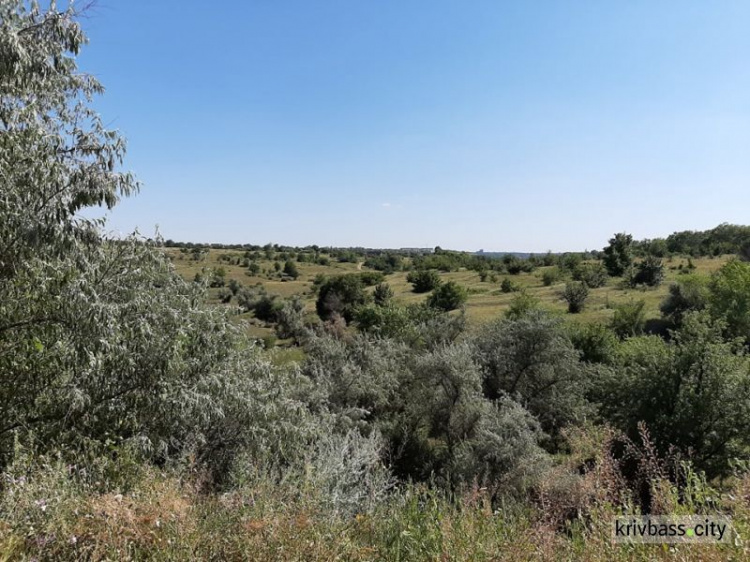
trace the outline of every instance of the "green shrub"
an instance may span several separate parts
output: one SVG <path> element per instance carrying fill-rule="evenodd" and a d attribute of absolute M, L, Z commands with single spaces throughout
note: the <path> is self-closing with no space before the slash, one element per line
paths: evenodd
<path fill-rule="evenodd" d="M 589 294 L 589 289 L 585 283 L 578 281 L 573 281 L 566 284 L 566 286 L 561 296 L 568 303 L 568 313 L 578 313 L 582 311 Z"/>
<path fill-rule="evenodd" d="M 504 395 L 518 396 L 520 401 L 541 423 L 544 431 L 556 433 L 568 423 L 585 416 L 590 409 L 585 398 L 588 376 L 587 368 L 579 362 L 579 353 L 574 347 L 561 321 L 539 310 L 532 310 L 515 319 L 502 319 L 483 326 L 475 337 L 474 344 L 483 375 L 483 393 L 492 401 Z"/>
<path fill-rule="evenodd" d="M 681 325 L 684 314 L 690 311 L 698 311 L 706 308 L 709 300 L 709 279 L 705 277 L 694 275 L 690 275 L 680 278 L 677 282 L 670 285 L 669 290 L 669 294 L 662 303 L 660 309 L 665 318 L 677 326 Z"/>
<path fill-rule="evenodd" d="M 428 292 L 436 288 L 442 283 L 439 274 L 433 270 L 416 270 L 410 272 L 407 276 L 407 281 L 413 285 L 413 291 L 416 293 L 421 293 Z"/>
<path fill-rule="evenodd" d="M 393 300 L 394 293 L 391 287 L 386 283 L 379 283 L 375 288 L 373 292 L 373 296 L 375 304 L 381 306 L 385 306 Z"/>
<path fill-rule="evenodd" d="M 352 320 L 356 308 L 366 303 L 369 297 L 365 291 L 361 276 L 357 274 L 348 274 L 329 278 L 322 283 L 318 291 L 318 297 L 316 303 L 316 309 L 320 319 L 329 320 L 333 314 L 339 314 L 348 322 Z"/>
<path fill-rule="evenodd" d="M 570 333 L 570 337 L 574 346 L 581 354 L 581 360 L 590 363 L 613 363 L 618 346 L 619 342 L 616 335 L 613 330 L 602 324 L 598 323 L 587 324 L 571 326 Z"/>
<path fill-rule="evenodd" d="M 743 455 L 750 443 L 750 365 L 746 354 L 733 352 L 733 344 L 724 342 L 722 336 L 723 326 L 712 321 L 705 312 L 687 312 L 681 326 L 669 343 L 655 336 L 632 337 L 624 342 L 618 356 L 607 393 L 611 396 L 604 405 L 603 414 L 634 439 L 638 435 L 640 421 L 644 421 L 659 452 L 666 454 L 672 448 L 691 458 L 697 469 L 706 471 L 709 477 L 728 473 L 732 458 Z"/>
<path fill-rule="evenodd" d="M 664 278 L 664 267 L 661 259 L 653 256 L 648 256 L 637 264 L 635 270 L 630 282 L 633 286 L 641 284 L 649 286 L 657 286 L 661 284 Z"/>
<path fill-rule="evenodd" d="M 604 250 L 604 254 L 603 263 L 610 276 L 622 276 L 629 270 L 633 260 L 633 253 L 632 249 L 633 243 L 632 235 L 623 233 L 619 233 L 609 240 L 609 244 Z"/>
<path fill-rule="evenodd" d="M 291 260 L 286 260 L 283 270 L 284 274 L 293 279 L 297 279 L 300 275 L 297 267 L 295 263 Z"/>
<path fill-rule="evenodd" d="M 724 319 L 726 323 L 727 334 L 733 337 L 740 337 L 746 340 L 750 340 L 750 263 L 737 260 L 732 260 L 723 266 L 713 277 L 710 284 L 709 309 L 714 317 Z"/>
<path fill-rule="evenodd" d="M 364 271 L 359 273 L 360 278 L 361 278 L 363 283 L 366 287 L 378 285 L 384 281 L 385 277 L 384 273 L 380 271 Z"/>
<path fill-rule="evenodd" d="M 231 291 L 232 295 L 236 295 L 242 286 L 242 284 L 235 279 L 230 279 L 227 286 L 230 291 Z"/>
<path fill-rule="evenodd" d="M 267 350 L 272 348 L 275 347 L 277 339 L 276 335 L 272 334 L 268 334 L 262 338 L 263 347 Z"/>
<path fill-rule="evenodd" d="M 520 291 L 520 287 L 509 278 L 504 278 L 501 283 L 500 290 L 504 293 L 508 293 Z"/>
<path fill-rule="evenodd" d="M 639 300 L 617 305 L 610 325 L 612 330 L 621 338 L 625 338 L 635 336 L 642 334 L 645 328 L 646 321 L 645 308 L 645 300 Z"/>
<path fill-rule="evenodd" d="M 519 319 L 525 316 L 530 312 L 539 310 L 541 305 L 539 300 L 532 295 L 522 291 L 511 300 L 509 307 L 505 312 L 505 317 L 512 320 Z"/>
<path fill-rule="evenodd" d="M 606 284 L 608 275 L 606 268 L 601 264 L 597 263 L 595 264 L 583 264 L 579 266 L 574 270 L 572 275 L 574 280 L 580 281 L 586 284 L 590 288 L 598 288 L 602 287 Z"/>
<path fill-rule="evenodd" d="M 562 273 L 558 267 L 551 267 L 544 270 L 541 277 L 544 286 L 549 286 L 559 281 L 562 277 Z"/>
<path fill-rule="evenodd" d="M 429 306 L 446 311 L 457 309 L 465 303 L 468 297 L 467 289 L 452 281 L 439 285 L 433 292 L 427 300 Z"/>

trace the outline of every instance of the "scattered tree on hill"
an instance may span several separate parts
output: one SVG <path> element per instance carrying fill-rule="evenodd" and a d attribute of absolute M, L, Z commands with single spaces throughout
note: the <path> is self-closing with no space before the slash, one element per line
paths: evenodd
<path fill-rule="evenodd" d="M 661 259 L 653 256 L 648 256 L 636 265 L 635 271 L 630 281 L 631 285 L 635 286 L 640 284 L 653 287 L 661 284 L 664 278 L 664 267 Z"/>
<path fill-rule="evenodd" d="M 297 279 L 300 275 L 297 267 L 295 263 L 291 260 L 287 260 L 284 266 L 283 273 L 293 279 Z"/>
<path fill-rule="evenodd" d="M 622 276 L 628 271 L 633 262 L 632 251 L 633 240 L 631 235 L 623 233 L 619 233 L 609 240 L 609 245 L 604 250 L 604 255 L 603 262 L 610 276 Z"/>
<path fill-rule="evenodd" d="M 413 285 L 413 291 L 416 293 L 422 293 L 431 291 L 440 285 L 441 281 L 439 274 L 435 271 L 431 270 L 418 270 L 412 271 L 407 275 L 407 281 Z"/>
<path fill-rule="evenodd" d="M 429 297 L 427 301 L 428 305 L 446 311 L 456 310 L 466 302 L 468 295 L 467 289 L 452 281 L 439 285 Z"/>
<path fill-rule="evenodd" d="M 572 281 L 567 283 L 561 295 L 568 305 L 568 313 L 578 313 L 582 311 L 589 294 L 589 289 L 585 283 L 578 281 Z"/>
<path fill-rule="evenodd" d="M 356 274 L 348 274 L 328 278 L 320 286 L 316 303 L 316 310 L 320 318 L 324 320 L 330 319 L 333 314 L 339 314 L 349 323 L 353 318 L 356 308 L 367 303 L 368 296 L 364 289 L 364 285 L 360 276 Z"/>

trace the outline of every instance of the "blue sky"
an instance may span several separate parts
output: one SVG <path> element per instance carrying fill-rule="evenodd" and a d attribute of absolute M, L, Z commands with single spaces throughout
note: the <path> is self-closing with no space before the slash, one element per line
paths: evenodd
<path fill-rule="evenodd" d="M 157 224 L 163 237 L 186 241 L 306 244 L 379 247 L 432 246 L 467 250 L 558 251 L 601 248 L 614 231 L 628 231 L 638 238 L 666 235 L 675 230 L 711 228 L 722 222 L 750 223 L 750 1 L 698 1 L 380 0 L 230 0 L 215 3 L 163 0 L 101 0 L 83 22 L 91 41 L 80 58 L 81 68 L 98 76 L 108 90 L 96 103 L 107 124 L 122 131 L 129 141 L 127 165 L 143 183 L 142 193 L 118 205 L 108 220 L 110 230 L 151 234 Z"/>

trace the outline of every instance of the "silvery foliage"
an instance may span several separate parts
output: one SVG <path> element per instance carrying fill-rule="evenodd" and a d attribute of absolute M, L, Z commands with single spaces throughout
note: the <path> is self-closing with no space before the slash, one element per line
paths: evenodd
<path fill-rule="evenodd" d="M 43 12 L 36 2 L 28 3 L 15 0 L 1 0 L 0 5 L 0 157 L 0 181 L 2 185 L 0 235 L 0 278 L 6 280 L 18 274 L 41 254 L 45 257 L 59 256 L 78 243 L 98 240 L 97 222 L 77 216 L 79 210 L 92 205 L 104 205 L 111 209 L 119 198 L 136 192 L 139 186 L 131 174 L 116 170 L 125 153 L 125 142 L 116 132 L 105 128 L 100 117 L 90 106 L 93 96 L 104 92 L 101 84 L 93 77 L 78 71 L 75 58 L 86 39 L 71 7 L 60 13 L 54 6 Z"/>
<path fill-rule="evenodd" d="M 474 360 L 474 348 L 466 343 L 448 343 L 429 349 L 415 349 L 397 341 L 364 335 L 343 340 L 324 336 L 311 339 L 307 345 L 308 357 L 302 370 L 314 383 L 319 395 L 310 397 L 311 403 L 335 416 L 337 427 L 347 430 L 353 427 L 364 433 L 372 432 L 382 435 L 388 446 L 387 459 L 397 474 L 451 485 L 477 479 L 487 482 L 519 483 L 524 473 L 531 474 L 535 467 L 542 466 L 545 456 L 537 444 L 543 436 L 536 421 L 525 409 L 507 397 L 493 404 L 483 396 L 481 371 Z"/>
<path fill-rule="evenodd" d="M 305 485 L 319 494 L 325 505 L 335 513 L 346 514 L 371 510 L 383 500 L 394 483 L 390 472 L 385 466 L 382 459 L 383 447 L 382 439 L 378 431 L 364 437 L 359 431 L 353 430 L 341 433 L 332 430 L 321 433 L 321 437 L 313 444 L 305 458 Z"/>
<path fill-rule="evenodd" d="M 365 430 L 373 424 L 379 425 L 387 419 L 387 413 L 399 408 L 403 398 L 400 394 L 401 378 L 409 371 L 405 368 L 410 350 L 404 345 L 392 340 L 357 335 L 350 339 L 339 339 L 326 334 L 307 337 L 307 358 L 301 370 L 315 385 L 316 392 L 308 398 L 316 410 L 325 410 L 337 415 L 338 422 L 345 429 L 356 427 Z"/>
<path fill-rule="evenodd" d="M 293 395 L 296 380 L 271 368 L 229 323 L 222 311 L 204 306 L 204 287 L 181 280 L 158 244 L 133 235 L 124 240 L 106 240 L 101 233 L 101 221 L 80 218 L 79 211 L 94 205 L 114 206 L 120 197 L 135 193 L 139 187 L 131 175 L 118 170 L 126 147 L 117 132 L 106 129 L 90 104 L 92 96 L 103 91 L 98 81 L 77 71 L 75 57 L 86 41 L 72 9 L 42 11 L 36 3 L 0 0 L 0 467 L 12 456 L 14 435 L 32 436 L 40 448 L 63 447 L 75 451 L 93 444 L 139 443 L 150 455 L 166 455 L 192 445 L 199 454 L 221 468 L 240 447 L 278 450 L 305 427 L 303 406 Z"/>
<path fill-rule="evenodd" d="M 414 364 L 409 412 L 412 417 L 411 427 L 417 428 L 417 435 L 432 446 L 435 457 L 434 475 L 453 484 L 475 480 L 488 484 L 520 484 L 524 475 L 531 475 L 544 465 L 546 456 L 537 443 L 544 437 L 536 419 L 519 404 L 504 395 L 493 403 L 483 396 L 480 370 L 474 359 L 474 351 L 471 345 L 464 343 L 454 343 L 428 352 L 419 357 Z M 436 437 L 440 445 L 435 447 Z"/>
<path fill-rule="evenodd" d="M 334 416 L 324 414 L 316 418 L 317 423 L 308 435 L 304 446 L 297 449 L 300 454 L 281 463 L 276 458 L 260 457 L 246 450 L 235 459 L 231 473 L 233 487 L 241 493 L 246 490 L 254 497 L 259 487 L 265 486 L 269 488 L 268 496 L 285 505 L 305 504 L 333 517 L 372 511 L 387 495 L 395 483 L 391 473 L 384 463 L 384 442 L 377 430 L 366 435 L 355 429 L 341 432 Z"/>
<path fill-rule="evenodd" d="M 477 358 L 482 370 L 484 392 L 491 400 L 507 395 L 517 401 L 539 419 L 545 431 L 554 432 L 573 421 L 581 421 L 591 410 L 586 398 L 589 382 L 593 377 L 592 369 L 579 361 L 579 352 L 575 349 L 563 327 L 560 320 L 542 311 L 531 311 L 517 319 L 503 319 L 484 326 L 474 339 Z"/>

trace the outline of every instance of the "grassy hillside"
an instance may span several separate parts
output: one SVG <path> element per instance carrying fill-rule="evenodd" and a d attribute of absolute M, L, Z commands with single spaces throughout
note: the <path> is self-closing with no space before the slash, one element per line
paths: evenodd
<path fill-rule="evenodd" d="M 542 274 L 555 266 L 540 267 L 530 273 L 522 272 L 516 275 L 498 274 L 495 281 L 482 281 L 478 272 L 464 269 L 453 272 L 440 272 L 442 281 L 455 281 L 469 290 L 466 312 L 470 329 L 502 315 L 509 307 L 518 292 L 503 293 L 499 285 L 506 278 L 514 282 L 519 288 L 540 301 L 543 308 L 581 322 L 607 322 L 612 316 L 616 305 L 644 299 L 647 318 L 660 318 L 659 306 L 668 293 L 669 285 L 680 277 L 681 271 L 687 271 L 688 257 L 665 258 L 665 280 L 659 287 L 632 289 L 619 278 L 609 278 L 604 287 L 592 289 L 583 312 L 573 315 L 567 314 L 567 305 L 559 296 L 565 285 L 565 279 L 544 287 Z M 203 271 L 222 268 L 226 271 L 226 281 L 233 279 L 245 286 L 262 285 L 271 294 L 287 298 L 297 294 L 304 299 L 307 313 L 313 317 L 315 310 L 314 280 L 318 275 L 330 276 L 372 270 L 361 263 L 337 262 L 332 258 L 327 266 L 314 263 L 296 263 L 300 274 L 298 278 L 281 280 L 274 275 L 274 259 L 257 261 L 261 269 L 272 273 L 251 275 L 246 267 L 228 260 L 241 260 L 242 252 L 236 251 L 211 249 L 199 260 L 193 260 L 189 254 L 170 247 L 167 251 L 177 270 L 183 277 L 190 280 Z M 393 289 L 395 302 L 403 304 L 420 302 L 428 297 L 424 294 L 413 293 L 411 284 L 406 281 L 407 272 L 399 271 L 386 276 L 385 280 Z M 719 269 L 731 256 L 690 258 L 695 273 L 709 274 Z M 255 319 L 252 313 L 237 314 L 237 320 L 247 320 L 249 333 L 256 337 L 265 337 L 273 332 L 270 326 Z M 218 304 L 218 288 L 209 289 L 210 301 Z"/>

